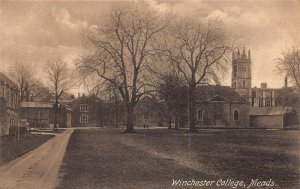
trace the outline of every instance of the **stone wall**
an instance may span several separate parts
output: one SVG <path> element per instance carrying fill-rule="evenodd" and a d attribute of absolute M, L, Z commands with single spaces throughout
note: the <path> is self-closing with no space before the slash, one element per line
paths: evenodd
<path fill-rule="evenodd" d="M 258 116 L 251 116 L 251 127 L 266 128 L 283 128 L 284 121 L 283 120 L 283 115 L 262 115 Z"/>

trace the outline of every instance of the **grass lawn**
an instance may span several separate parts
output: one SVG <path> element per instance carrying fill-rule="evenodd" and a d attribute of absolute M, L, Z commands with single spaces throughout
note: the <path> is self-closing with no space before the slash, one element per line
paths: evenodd
<path fill-rule="evenodd" d="M 177 179 L 201 181 L 206 180 L 215 181 L 212 186 L 207 188 L 235 188 L 231 186 L 215 187 L 218 179 L 237 181 L 244 181 L 245 185 L 236 188 L 247 188 L 253 178 L 268 182 L 271 178 L 277 188 L 296 188 L 300 187 L 299 176 L 300 157 L 299 150 L 300 144 L 299 131 L 269 130 L 202 130 L 194 134 L 188 134 L 184 131 L 166 130 L 138 130 L 136 134 L 122 134 L 120 130 L 112 129 L 91 129 L 89 130 L 75 130 L 70 139 L 61 171 L 61 183 L 57 189 L 85 189 L 108 188 L 136 189 L 145 188 L 204 188 L 206 187 L 178 187 L 172 186 L 173 179 Z"/>
<path fill-rule="evenodd" d="M 12 136 L 2 136 L 0 139 L 0 165 L 2 165 L 9 162 L 26 153 L 30 151 L 39 146 L 54 136 L 55 135 L 30 135 L 26 136 L 21 136 L 19 141 L 14 141 L 14 137 Z"/>

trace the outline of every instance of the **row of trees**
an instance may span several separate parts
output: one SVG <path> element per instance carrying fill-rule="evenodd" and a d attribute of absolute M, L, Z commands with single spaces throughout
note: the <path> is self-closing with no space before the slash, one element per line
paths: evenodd
<path fill-rule="evenodd" d="M 190 131 L 195 131 L 195 116 L 194 98 L 195 88 L 199 85 L 214 83 L 219 83 L 227 71 L 229 60 L 229 54 L 233 47 L 229 34 L 224 30 L 223 23 L 218 20 L 178 17 L 173 14 L 162 15 L 151 9 L 143 2 L 129 4 L 120 2 L 113 8 L 105 21 L 98 25 L 90 28 L 83 36 L 86 50 L 84 54 L 75 61 L 76 69 L 76 78 L 83 82 L 92 83 L 97 91 L 108 91 L 121 99 L 126 108 L 127 122 L 126 132 L 134 132 L 134 109 L 136 105 L 143 96 L 159 94 L 160 98 L 164 100 L 167 108 L 172 105 L 172 101 L 180 99 L 176 94 L 176 86 L 186 86 L 188 90 L 188 110 Z M 75 83 L 75 78 L 63 60 L 57 58 L 47 62 L 45 69 L 48 88 L 55 100 L 55 112 L 57 113 L 59 100 Z M 11 76 L 19 85 L 21 92 L 21 100 L 27 100 L 40 83 L 33 77 L 36 71 L 33 66 L 24 65 L 16 61 L 16 65 L 11 67 Z M 284 52 L 283 57 L 278 60 L 278 70 L 287 74 L 293 79 L 295 84 L 299 89 L 299 48 Z"/>
<path fill-rule="evenodd" d="M 127 127 L 126 132 L 133 132 L 134 118 L 133 114 L 135 106 L 144 95 L 152 94 L 158 91 L 162 79 L 165 75 L 177 73 L 177 79 L 181 81 L 183 85 L 188 86 L 190 125 L 190 130 L 195 132 L 194 91 L 197 85 L 206 84 L 213 82 L 218 83 L 221 75 L 226 72 L 228 60 L 227 55 L 231 49 L 228 36 L 222 26 L 222 23 L 217 20 L 200 20 L 185 18 L 175 18 L 174 15 L 161 15 L 150 9 L 142 3 L 137 3 L 133 4 L 120 4 L 114 7 L 109 17 L 104 23 L 94 27 L 85 34 L 87 53 L 80 58 L 77 63 L 77 67 L 83 80 L 92 78 L 103 86 L 112 86 L 117 89 L 125 105 L 127 114 Z"/>
<path fill-rule="evenodd" d="M 134 118 L 133 114 L 135 106 L 142 96 L 158 92 L 165 102 L 167 106 L 171 106 L 173 100 L 178 100 L 174 86 L 182 85 L 188 87 L 188 110 L 190 131 L 195 131 L 195 121 L 196 119 L 194 103 L 194 98 L 195 88 L 199 85 L 214 83 L 218 84 L 223 77 L 227 73 L 228 63 L 230 62 L 229 53 L 233 47 L 230 36 L 224 29 L 222 22 L 218 20 L 206 19 L 202 20 L 195 18 L 184 18 L 171 14 L 161 15 L 149 8 L 143 3 L 134 3 L 132 4 L 120 4 L 114 7 L 105 22 L 94 27 L 84 35 L 86 48 L 88 53 L 84 54 L 77 62 L 77 68 L 83 80 L 91 78 L 103 87 L 107 86 L 112 87 L 117 90 L 125 105 L 127 113 L 127 132 L 133 132 Z M 299 49 L 294 48 L 284 52 L 283 57 L 278 60 L 278 70 L 288 75 L 297 88 L 299 88 L 300 75 L 299 68 Z"/>

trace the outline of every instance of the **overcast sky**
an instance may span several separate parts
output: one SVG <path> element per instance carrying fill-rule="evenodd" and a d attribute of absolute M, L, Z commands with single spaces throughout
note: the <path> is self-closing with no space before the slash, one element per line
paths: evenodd
<path fill-rule="evenodd" d="M 53 57 L 62 56 L 70 65 L 75 57 L 82 53 L 82 32 L 87 28 L 98 23 L 109 11 L 110 1 L 104 1 L 92 2 L 76 1 L 66 2 L 54 1 L 52 2 L 0 2 L 0 71 L 5 72 L 12 61 L 16 60 L 29 61 L 34 62 L 39 68 L 44 64 L 46 59 Z M 285 48 L 292 45 L 300 45 L 300 0 L 286 0 L 278 1 L 266 0 L 254 1 L 238 0 L 234 1 L 216 0 L 211 1 L 191 0 L 149 0 L 150 5 L 159 11 L 163 12 L 169 10 L 190 16 L 203 18 L 210 17 L 217 17 L 223 19 L 227 28 L 232 34 L 236 40 L 236 44 L 240 47 L 244 46 L 251 49 L 252 59 L 252 70 L 253 86 L 260 86 L 260 82 L 267 82 L 270 87 L 283 87 L 283 77 L 276 76 L 275 69 L 275 59 L 280 55 L 280 51 Z M 230 85 L 230 73 L 223 85 Z"/>

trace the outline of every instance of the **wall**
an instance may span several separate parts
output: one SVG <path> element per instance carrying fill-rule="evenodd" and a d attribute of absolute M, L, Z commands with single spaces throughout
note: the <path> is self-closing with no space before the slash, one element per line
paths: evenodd
<path fill-rule="evenodd" d="M 226 102 L 220 103 L 221 102 L 217 103 L 205 103 L 197 104 L 197 110 L 202 109 L 200 110 L 205 110 L 205 114 L 204 119 L 203 121 L 199 120 L 197 120 L 197 125 L 200 127 L 249 127 L 250 125 L 249 114 L 250 116 L 250 105 L 245 103 L 230 103 Z M 233 116 L 233 112 L 236 108 L 239 112 L 239 119 L 236 121 L 234 121 Z"/>
<path fill-rule="evenodd" d="M 251 127 L 269 128 L 283 128 L 283 115 L 263 115 L 259 116 L 252 116 L 250 117 L 251 121 Z"/>
<path fill-rule="evenodd" d="M 21 108 L 20 109 L 20 115 L 21 119 L 24 119 L 28 120 L 29 124 L 30 127 L 39 128 L 47 128 L 51 127 L 50 124 L 54 124 L 54 120 L 55 114 L 52 108 L 38 108 L 40 107 L 33 108 L 23 107 Z M 68 122 L 70 122 L 71 118 L 71 113 L 70 111 L 65 109 L 66 108 L 60 108 L 58 113 L 57 116 L 57 122 L 60 128 L 61 127 L 69 127 Z"/>

